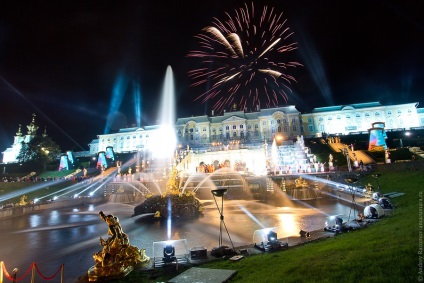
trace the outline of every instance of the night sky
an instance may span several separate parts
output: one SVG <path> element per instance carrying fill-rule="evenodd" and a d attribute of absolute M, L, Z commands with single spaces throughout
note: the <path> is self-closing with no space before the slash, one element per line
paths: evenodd
<path fill-rule="evenodd" d="M 0 13 L 0 152 L 11 145 L 19 124 L 23 125 L 24 134 L 34 112 L 41 132 L 47 126 L 47 133 L 64 150 L 88 150 L 88 143 L 99 134 L 103 134 L 115 87 L 120 78 L 125 82 L 124 97 L 112 130 L 137 124 L 132 87 L 137 83 L 141 93 L 141 126 L 155 124 L 164 76 L 168 65 L 173 68 L 177 100 L 177 117 L 210 114 L 211 105 L 194 100 L 205 88 L 191 87 L 187 72 L 199 66 L 197 61 L 187 57 L 188 52 L 198 49 L 198 41 L 193 37 L 212 22 L 213 18 L 225 19 L 224 11 L 231 13 L 237 8 L 242 7 L 245 1 L 190 0 L 176 1 L 47 1 L 1 1 Z M 305 113 L 317 107 L 376 101 L 386 104 L 419 102 L 423 108 L 424 78 L 424 23 L 420 1 L 318 1 L 293 0 L 289 1 L 254 1 L 255 9 L 261 9 L 264 4 L 273 7 L 287 19 L 287 26 L 294 32 L 291 39 L 299 44 L 293 55 L 303 66 L 294 72 L 297 83 L 293 85 L 287 102 Z M 286 104 L 282 99 L 280 107 Z"/>

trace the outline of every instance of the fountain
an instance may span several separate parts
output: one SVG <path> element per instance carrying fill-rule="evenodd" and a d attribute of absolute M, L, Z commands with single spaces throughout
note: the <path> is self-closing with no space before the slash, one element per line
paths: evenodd
<path fill-rule="evenodd" d="M 187 191 L 181 194 L 178 185 L 178 172 L 174 167 L 169 177 L 166 187 L 166 193 L 159 195 L 154 195 L 148 196 L 144 202 L 134 208 L 134 212 L 133 217 L 136 216 L 149 213 L 154 213 L 154 218 L 169 218 L 192 217 L 199 216 L 203 210 L 203 206 L 195 196 L 194 191 Z"/>
<path fill-rule="evenodd" d="M 156 195 L 149 195 L 147 199 L 141 204 L 135 207 L 133 216 L 148 213 L 155 213 L 156 218 L 164 217 L 168 218 L 194 216 L 198 216 L 201 212 L 203 208 L 199 201 L 190 190 L 180 194 L 178 183 L 178 172 L 174 165 L 171 170 L 169 165 L 174 163 L 174 153 L 176 146 L 176 139 L 174 126 L 175 124 L 175 117 L 174 86 L 172 70 L 169 65 L 166 72 L 162 96 L 160 115 L 160 125 L 152 144 L 152 154 L 155 158 L 158 165 L 159 163 L 159 170 L 165 172 L 164 175 L 168 175 L 166 186 L 166 190 L 164 194 Z M 169 169 L 170 175 L 166 174 Z"/>
<path fill-rule="evenodd" d="M 313 186 L 300 176 L 298 178 L 294 180 L 293 185 L 288 187 L 286 191 L 288 195 L 290 195 L 293 199 L 304 200 L 318 199 L 320 196 L 318 189 L 313 187 Z M 317 186 L 317 184 L 314 185 Z"/>

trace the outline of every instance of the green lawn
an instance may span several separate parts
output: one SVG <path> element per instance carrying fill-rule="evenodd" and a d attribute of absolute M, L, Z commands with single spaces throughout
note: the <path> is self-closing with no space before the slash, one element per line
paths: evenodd
<path fill-rule="evenodd" d="M 313 242 L 302 246 L 292 247 L 285 251 L 262 254 L 244 258 L 237 262 L 221 259 L 199 266 L 211 268 L 238 270 L 237 274 L 228 282 L 416 282 L 418 277 L 419 221 L 419 202 L 424 196 L 420 194 L 424 181 L 424 175 L 422 171 L 406 171 L 404 172 L 383 172 L 379 180 L 383 192 L 404 192 L 405 195 L 392 199 L 396 208 L 391 216 L 384 218 L 364 229 Z M 165 270 L 159 269 L 147 272 L 134 272 L 118 282 L 165 282 L 185 270 L 183 269 L 175 270 L 169 268 Z M 371 176 L 366 176 L 362 183 L 375 182 Z"/>

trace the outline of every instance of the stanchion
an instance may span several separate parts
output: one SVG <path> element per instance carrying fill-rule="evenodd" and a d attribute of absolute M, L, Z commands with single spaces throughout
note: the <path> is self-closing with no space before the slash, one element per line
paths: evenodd
<path fill-rule="evenodd" d="M 34 283 L 35 271 L 35 262 L 33 262 L 32 266 L 32 270 L 31 283 Z"/>
<path fill-rule="evenodd" d="M 3 283 L 3 263 L 4 265 L 3 261 L 0 261 L 0 283 Z"/>

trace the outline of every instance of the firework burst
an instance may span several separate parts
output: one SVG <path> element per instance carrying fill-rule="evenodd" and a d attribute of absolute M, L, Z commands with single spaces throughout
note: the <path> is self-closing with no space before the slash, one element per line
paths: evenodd
<path fill-rule="evenodd" d="M 246 4 L 241 8 L 234 10 L 234 14 L 225 13 L 226 17 L 224 21 L 214 18 L 212 25 L 205 28 L 196 37 L 199 46 L 198 50 L 189 52 L 187 56 L 201 61 L 201 67 L 187 72 L 193 82 L 190 86 L 208 85 L 208 90 L 200 95 L 194 100 L 209 101 L 213 103 L 212 108 L 219 113 L 227 107 L 235 105 L 240 111 L 249 108 L 254 109 L 262 104 L 268 107 L 277 106 L 281 98 L 287 103 L 291 83 L 295 82 L 295 78 L 287 73 L 288 70 L 302 65 L 289 59 L 290 52 L 297 49 L 297 43 L 288 41 L 292 33 L 286 25 L 286 21 L 281 13 L 276 13 L 274 9 L 266 6 L 256 15 L 253 2 L 250 7 Z"/>

